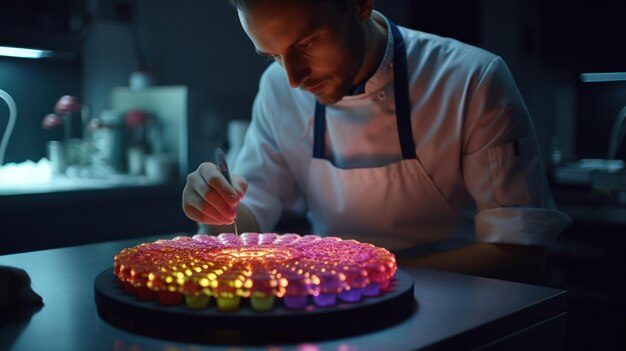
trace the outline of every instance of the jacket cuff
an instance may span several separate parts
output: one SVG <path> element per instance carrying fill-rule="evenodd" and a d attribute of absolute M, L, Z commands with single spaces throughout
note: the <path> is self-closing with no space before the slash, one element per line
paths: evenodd
<path fill-rule="evenodd" d="M 546 247 L 550 245 L 562 230 L 566 228 L 571 222 L 571 218 L 566 214 L 557 210 L 541 208 L 515 207 L 509 207 L 507 208 L 497 208 L 480 211 L 475 217 L 475 221 L 477 241 L 482 242 L 526 245 L 530 245 Z"/>
<path fill-rule="evenodd" d="M 244 205 L 248 208 L 254 217 L 259 228 L 259 232 L 264 233 L 271 232 L 278 221 L 282 212 L 283 207 L 280 201 L 273 195 L 250 183 L 249 186 L 244 197 L 240 203 Z"/>

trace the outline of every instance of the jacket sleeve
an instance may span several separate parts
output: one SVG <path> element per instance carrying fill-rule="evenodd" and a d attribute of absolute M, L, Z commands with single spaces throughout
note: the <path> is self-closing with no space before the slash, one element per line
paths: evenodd
<path fill-rule="evenodd" d="M 542 162 L 538 143 L 529 114 L 510 72 L 501 58 L 497 57 L 489 65 L 472 95 L 469 103 L 465 122 L 462 164 L 464 181 L 479 210 L 475 218 L 477 241 L 487 242 L 545 246 L 550 244 L 563 229 L 572 221 L 566 214 L 557 210 L 553 201 Z"/>
<path fill-rule="evenodd" d="M 274 93 L 271 88 L 271 75 L 268 69 L 260 80 L 260 88 L 253 105 L 251 122 L 245 137 L 244 143 L 235 163 L 234 172 L 245 177 L 248 183 L 248 189 L 242 201 L 245 206 L 249 208 L 256 220 L 261 232 L 271 232 L 279 219 L 284 208 L 299 198 L 300 194 L 292 174 L 276 141 L 275 125 L 272 121 L 281 112 L 271 105 L 276 99 L 272 97 Z"/>

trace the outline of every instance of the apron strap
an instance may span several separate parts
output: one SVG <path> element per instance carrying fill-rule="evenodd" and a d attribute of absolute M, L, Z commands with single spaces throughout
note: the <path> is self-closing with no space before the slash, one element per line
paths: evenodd
<path fill-rule="evenodd" d="M 393 70 L 394 68 L 394 90 L 396 113 L 396 118 L 399 138 L 403 159 L 416 159 L 415 146 L 412 133 L 411 114 L 409 95 L 409 91 L 407 61 L 405 44 L 402 36 L 399 30 L 395 24 L 388 20 L 389 26 L 393 37 L 394 43 Z M 325 133 L 326 127 L 325 122 L 326 106 L 321 104 L 316 99 L 315 106 L 314 135 L 313 158 L 325 158 Z"/>
<path fill-rule="evenodd" d="M 406 50 L 405 44 L 402 36 L 398 28 L 390 19 L 388 23 L 394 39 L 394 89 L 396 112 L 397 125 L 403 159 L 416 159 L 415 146 L 412 133 L 411 114 L 411 107 L 409 93 L 408 72 Z"/>
<path fill-rule="evenodd" d="M 325 158 L 325 131 L 326 127 L 325 122 L 325 114 L 326 106 L 319 103 L 316 99 L 315 109 L 314 132 L 313 158 L 317 158 L 321 159 Z"/>

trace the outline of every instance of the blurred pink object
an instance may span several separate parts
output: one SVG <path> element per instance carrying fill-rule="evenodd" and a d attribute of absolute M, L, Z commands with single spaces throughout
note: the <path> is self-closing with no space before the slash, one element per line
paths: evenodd
<path fill-rule="evenodd" d="M 64 124 L 64 121 L 62 117 L 58 115 L 52 113 L 45 116 L 42 122 L 42 127 L 45 129 L 50 129 Z"/>
<path fill-rule="evenodd" d="M 55 106 L 54 112 L 59 115 L 70 112 L 77 112 L 81 111 L 81 105 L 76 96 L 65 95 L 60 98 L 57 102 Z"/>
<path fill-rule="evenodd" d="M 138 127 L 146 124 L 148 120 L 148 116 L 144 111 L 140 110 L 132 110 L 127 113 L 125 121 L 126 126 L 132 128 Z"/>

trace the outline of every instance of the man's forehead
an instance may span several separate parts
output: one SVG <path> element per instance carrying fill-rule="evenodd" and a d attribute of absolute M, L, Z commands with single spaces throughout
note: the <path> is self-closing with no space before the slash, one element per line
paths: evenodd
<path fill-rule="evenodd" d="M 290 25 L 298 25 L 297 21 L 301 21 L 305 19 L 311 18 L 317 15 L 316 11 L 318 2 L 307 0 L 262 0 L 256 1 L 254 6 L 250 6 L 243 8 L 238 8 L 238 14 L 241 20 L 245 22 L 249 27 L 261 28 L 271 26 Z"/>
<path fill-rule="evenodd" d="M 238 13 L 242 27 L 251 39 L 257 50 L 263 53 L 272 48 L 279 49 L 303 39 L 312 33 L 320 24 L 323 19 L 323 14 L 313 6 L 297 5 L 297 3 L 311 3 L 307 0 L 297 0 L 292 3 L 286 3 L 281 0 L 271 0 L 265 3 L 262 1 L 256 6 L 248 8 L 244 10 L 240 9 Z M 283 6 L 278 6 L 281 4 L 286 4 Z"/>

